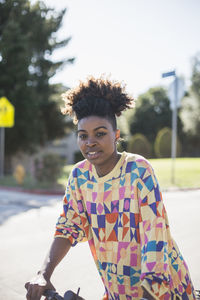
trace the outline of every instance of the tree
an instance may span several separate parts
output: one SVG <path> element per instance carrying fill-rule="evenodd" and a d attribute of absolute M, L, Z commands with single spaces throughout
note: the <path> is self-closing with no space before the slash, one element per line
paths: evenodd
<path fill-rule="evenodd" d="M 61 26 L 65 10 L 58 12 L 46 7 L 44 3 L 40 1 L 33 5 L 28 0 L 1 0 L 0 5 L 0 97 L 4 96 L 8 98 L 15 108 L 15 126 L 10 129 L 6 129 L 6 154 L 12 154 L 20 150 L 27 151 L 33 151 L 37 145 L 43 144 L 47 141 L 55 138 L 64 135 L 65 125 L 65 119 L 60 112 L 60 108 L 54 95 L 58 93 L 59 86 L 50 84 L 49 79 L 62 67 L 68 63 L 73 63 L 74 58 L 69 58 L 65 60 L 54 62 L 51 57 L 52 53 L 58 48 L 66 46 L 70 40 L 70 37 L 58 42 L 56 35 L 57 32 Z"/>
<path fill-rule="evenodd" d="M 184 98 L 182 102 L 181 117 L 183 122 L 185 135 L 186 135 L 184 150 L 184 155 L 195 156 L 199 156 L 200 154 L 200 98 L 200 53 L 193 58 L 192 69 L 191 86 L 187 94 Z"/>
<path fill-rule="evenodd" d="M 156 88 L 151 88 L 145 93 L 139 96 L 138 101 L 137 99 L 135 110 L 132 117 L 132 120 L 130 120 L 130 130 L 132 134 L 140 133 L 145 135 L 149 141 L 153 144 L 157 134 L 159 130 L 160 130 L 164 127 L 171 127 L 172 112 L 171 111 L 168 98 L 165 89 L 160 87 L 154 87 Z M 182 122 L 178 116 L 178 128 L 179 136 L 182 136 Z"/>

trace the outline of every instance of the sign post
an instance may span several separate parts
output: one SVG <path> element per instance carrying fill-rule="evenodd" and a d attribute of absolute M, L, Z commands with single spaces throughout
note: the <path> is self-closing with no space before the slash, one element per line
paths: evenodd
<path fill-rule="evenodd" d="M 184 95 L 184 84 L 183 80 L 177 77 L 175 71 L 170 71 L 172 72 L 163 73 L 162 76 L 163 78 L 173 76 L 175 77 L 174 81 L 171 84 L 168 91 L 168 96 L 170 100 L 170 106 L 172 110 L 172 134 L 171 153 L 172 162 L 171 181 L 173 185 L 175 182 L 175 164 L 176 154 L 177 134 L 177 108 L 180 107 L 180 101 Z"/>
<path fill-rule="evenodd" d="M 4 171 L 3 173 L 4 169 L 4 154 L 5 144 L 4 146 L 5 142 L 5 129 L 4 127 L 0 127 L 0 177 L 3 177 Z"/>
<path fill-rule="evenodd" d="M 175 182 L 175 165 L 176 153 L 177 135 L 177 78 L 175 75 L 174 86 L 174 106 L 172 109 L 172 139 L 171 148 L 172 166 L 171 181 L 173 185 Z"/>
<path fill-rule="evenodd" d="M 14 106 L 10 103 L 6 97 L 1 97 L 0 100 L 0 177 L 3 177 L 4 175 L 4 161 L 5 143 L 5 127 L 13 127 L 14 125 Z"/>

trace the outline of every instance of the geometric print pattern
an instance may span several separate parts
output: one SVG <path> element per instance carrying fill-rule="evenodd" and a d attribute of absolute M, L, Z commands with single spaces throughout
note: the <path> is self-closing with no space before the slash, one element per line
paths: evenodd
<path fill-rule="evenodd" d="M 112 171 L 104 177 L 98 177 L 94 166 L 86 160 L 77 164 L 70 175 L 63 203 L 63 212 L 57 222 L 55 237 L 61 237 L 69 239 L 73 247 L 79 242 L 87 240 L 106 291 L 103 299 L 115 300 L 140 299 L 143 293 L 142 287 L 146 289 L 154 298 L 163 300 L 174 299 L 195 299 L 193 287 L 187 266 L 176 244 L 171 236 L 168 220 L 158 183 L 151 166 L 147 160 L 140 156 L 123 152 L 120 159 Z"/>

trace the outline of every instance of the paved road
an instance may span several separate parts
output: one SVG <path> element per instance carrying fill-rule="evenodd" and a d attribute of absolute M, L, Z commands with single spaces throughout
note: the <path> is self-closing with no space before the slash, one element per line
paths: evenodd
<path fill-rule="evenodd" d="M 0 227 L 0 293 L 2 300 L 25 300 L 25 294 L 24 283 L 34 275 L 40 266 L 49 247 L 53 236 L 55 221 L 62 207 L 62 196 L 39 196 L 28 194 L 8 192 L 0 190 L 0 212 L 3 217 L 0 220 L 2 224 Z M 200 220 L 199 216 L 200 208 L 200 190 L 195 191 L 173 192 L 167 192 L 163 194 L 165 204 L 168 214 L 172 233 L 179 246 L 180 249 L 188 264 L 195 288 L 200 288 Z M 69 288 L 75 291 L 81 285 L 81 294 L 88 300 L 100 299 L 104 290 L 88 247 L 87 243 L 82 243 L 71 250 L 69 254 L 57 268 L 52 279 L 59 292 L 62 294 Z M 13 216 L 16 209 L 17 214 Z"/>
<path fill-rule="evenodd" d="M 34 208 L 39 208 L 42 206 L 48 206 L 53 204 L 57 202 L 59 198 L 63 199 L 62 198 L 54 195 L 37 195 L 26 193 L 22 193 L 14 191 L 9 191 L 1 189 L 0 190 L 0 225 L 5 222 L 8 218 L 14 215 L 16 216 L 18 214 L 22 212 L 24 212 Z"/>

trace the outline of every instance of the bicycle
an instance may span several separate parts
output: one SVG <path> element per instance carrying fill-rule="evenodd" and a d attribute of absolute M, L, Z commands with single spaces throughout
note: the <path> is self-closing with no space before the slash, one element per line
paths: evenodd
<path fill-rule="evenodd" d="M 80 290 L 80 289 L 79 287 L 77 294 L 76 294 L 70 290 L 68 291 L 64 294 L 64 298 L 59 295 L 56 291 L 52 290 L 47 290 L 44 294 L 46 298 L 44 299 L 47 300 L 86 300 L 78 295 Z M 149 299 L 143 298 L 139 299 L 142 300 L 147 300 Z"/>
<path fill-rule="evenodd" d="M 196 290 L 195 293 L 196 291 L 196 298 L 197 300 L 200 299 L 200 290 Z"/>
<path fill-rule="evenodd" d="M 64 295 L 64 297 L 60 296 L 56 291 L 52 290 L 46 290 L 44 294 L 45 298 L 46 296 L 45 300 L 85 300 L 85 299 L 79 296 L 80 288 L 79 288 L 76 294 L 70 290 L 66 291 Z"/>
<path fill-rule="evenodd" d="M 76 294 L 70 290 L 69 290 L 64 294 L 64 298 L 57 293 L 56 291 L 52 290 L 47 290 L 44 294 L 45 298 L 46 296 L 45 300 L 85 300 L 85 299 L 79 296 L 80 288 L 79 288 Z M 200 299 L 200 290 L 195 290 L 196 298 L 197 300 Z M 147 300 L 146 298 L 142 298 L 139 300 Z"/>

